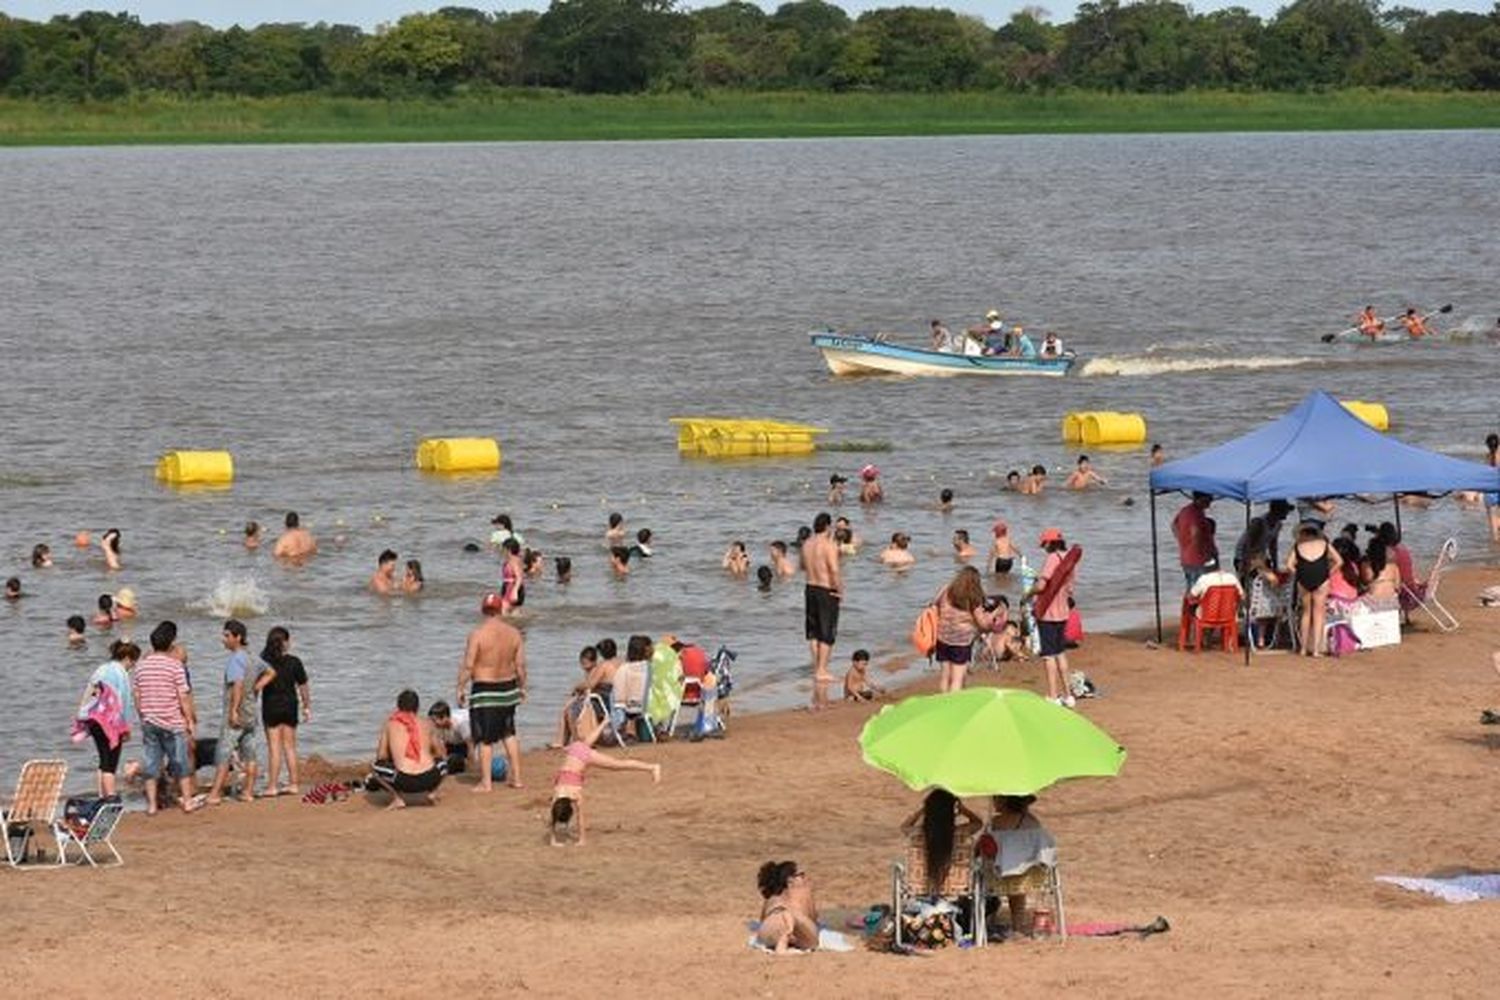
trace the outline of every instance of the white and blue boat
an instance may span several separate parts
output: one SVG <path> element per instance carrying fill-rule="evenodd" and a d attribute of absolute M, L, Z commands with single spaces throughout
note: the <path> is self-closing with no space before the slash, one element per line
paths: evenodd
<path fill-rule="evenodd" d="M 1071 351 L 1056 356 L 972 355 L 945 352 L 902 345 L 876 337 L 823 330 L 809 333 L 812 345 L 820 351 L 830 371 L 835 375 L 957 376 L 964 375 L 997 376 L 1029 375 L 1034 376 L 1061 376 L 1067 374 L 1078 359 Z"/>

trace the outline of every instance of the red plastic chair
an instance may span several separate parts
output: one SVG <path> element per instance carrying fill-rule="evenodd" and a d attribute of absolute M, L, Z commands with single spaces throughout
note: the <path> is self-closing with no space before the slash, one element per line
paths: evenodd
<path fill-rule="evenodd" d="M 1221 633 L 1223 651 L 1232 653 L 1238 651 L 1238 617 L 1240 598 L 1238 590 L 1233 585 L 1221 585 L 1208 588 L 1196 603 L 1185 598 L 1179 635 L 1179 650 L 1185 650 L 1190 640 L 1195 651 L 1201 651 L 1205 632 L 1216 629 Z"/>

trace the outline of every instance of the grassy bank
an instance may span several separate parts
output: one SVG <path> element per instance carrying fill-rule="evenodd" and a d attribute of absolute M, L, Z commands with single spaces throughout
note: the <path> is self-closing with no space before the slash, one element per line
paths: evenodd
<path fill-rule="evenodd" d="M 1247 94 L 1214 92 L 1167 95 L 1075 93 L 1041 96 L 985 93 L 911 94 L 738 93 L 593 96 L 525 92 L 430 101 L 380 101 L 314 96 L 260 99 L 181 99 L 157 97 L 118 102 L 81 104 L 0 100 L 0 145 L 36 145 L 223 142 L 360 142 L 713 138 L 978 134 L 1500 128 L 1500 93 L 1425 93 L 1405 91 L 1343 91 L 1324 94 Z"/>

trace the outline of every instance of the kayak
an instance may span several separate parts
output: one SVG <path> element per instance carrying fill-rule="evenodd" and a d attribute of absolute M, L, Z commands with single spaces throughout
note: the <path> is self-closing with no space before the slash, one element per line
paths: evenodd
<path fill-rule="evenodd" d="M 903 375 L 908 376 L 1009 375 L 1064 376 L 1078 360 L 1073 351 L 1054 356 L 968 355 L 907 346 L 860 334 L 844 334 L 825 329 L 809 333 L 812 345 L 820 351 L 830 371 L 835 375 Z"/>

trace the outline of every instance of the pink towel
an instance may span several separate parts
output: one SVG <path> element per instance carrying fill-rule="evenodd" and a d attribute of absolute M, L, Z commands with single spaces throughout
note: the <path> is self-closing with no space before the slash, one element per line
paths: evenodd
<path fill-rule="evenodd" d="M 83 718 L 75 718 L 72 725 L 71 739 L 75 742 L 80 742 L 89 736 L 87 723 L 91 721 L 99 725 L 105 734 L 111 749 L 117 748 L 130 731 L 128 723 L 123 716 L 119 696 L 108 683 L 98 683 L 96 696 L 88 704 Z"/>

